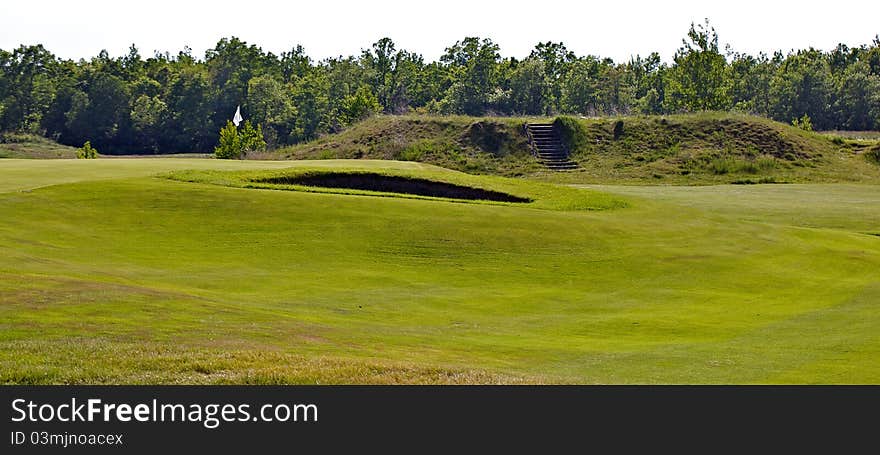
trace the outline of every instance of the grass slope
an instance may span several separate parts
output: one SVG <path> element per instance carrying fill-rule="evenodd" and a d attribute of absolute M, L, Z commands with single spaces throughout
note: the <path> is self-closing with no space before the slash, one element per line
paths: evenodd
<path fill-rule="evenodd" d="M 460 116 L 435 117 L 431 116 L 376 116 L 358 123 L 338 134 L 328 135 L 311 142 L 282 149 L 269 155 L 274 158 L 293 159 L 373 159 L 418 161 L 471 173 L 494 174 L 513 176 L 539 171 L 542 167 L 532 158 L 523 129 L 526 118 L 480 118 Z M 538 122 L 547 119 L 533 119 Z"/>
<path fill-rule="evenodd" d="M 573 158 L 582 167 L 577 172 L 548 172 L 531 156 L 523 127 L 526 122 L 550 122 L 553 118 L 494 118 L 403 116 L 380 116 L 366 120 L 338 134 L 325 136 L 319 140 L 259 156 L 289 159 L 388 159 L 425 162 L 470 173 L 534 177 L 554 182 L 581 183 L 714 184 L 720 183 L 880 182 L 880 159 L 872 158 L 872 147 L 880 148 L 876 139 L 852 139 L 834 135 L 806 132 L 788 125 L 753 116 L 725 113 L 694 114 L 650 117 L 580 118 L 565 117 L 560 120 Z M 618 121 L 622 125 L 618 135 L 613 132 Z"/>
<path fill-rule="evenodd" d="M 328 193 L 336 194 L 395 197 L 515 206 L 555 210 L 602 210 L 626 207 L 625 201 L 599 192 L 581 190 L 564 186 L 492 176 L 475 176 L 428 165 L 422 165 L 416 168 L 404 162 L 384 161 L 381 168 L 376 166 L 377 161 L 367 161 L 367 166 L 362 165 L 363 161 L 328 161 L 332 166 L 310 167 L 307 162 L 300 162 L 299 166 L 287 169 L 242 171 L 192 170 L 174 172 L 166 175 L 170 179 L 189 182 L 206 183 L 235 187 Z M 406 180 L 416 179 L 490 191 L 522 198 L 526 202 L 497 202 L 482 200 L 466 200 L 424 196 L 395 192 L 313 186 L 306 186 L 287 182 L 303 177 L 315 177 L 328 174 L 362 176 L 396 177 Z"/>
<path fill-rule="evenodd" d="M 876 279 L 880 253 L 880 221 L 879 187 L 860 185 L 715 187 L 691 191 L 662 188 L 599 187 L 628 201 L 628 208 L 600 211 L 537 210 L 528 206 L 461 203 L 422 199 L 254 189 L 156 178 L 151 174 L 183 169 L 181 160 L 91 160 L 99 169 L 57 160 L 58 172 L 51 173 L 38 161 L 0 161 L 0 182 L 5 182 L 0 205 L 0 382 L 15 383 L 493 383 L 498 382 L 671 383 L 876 383 L 880 377 L 880 282 Z M 227 163 L 196 159 L 186 165 L 207 170 L 214 166 L 275 167 L 280 163 Z M 414 173 L 422 164 L 359 161 L 357 165 Z M 283 163 L 287 166 L 351 168 L 352 162 Z"/>
<path fill-rule="evenodd" d="M 758 117 L 726 113 L 701 113 L 688 115 L 589 119 L 564 118 L 558 121 L 562 125 L 571 146 L 572 158 L 582 166 L 578 172 L 555 176 L 557 181 L 580 182 L 631 182 L 677 184 L 850 182 L 880 182 L 880 166 L 864 157 L 864 153 L 869 141 L 857 141 L 805 131 L 781 123 Z"/>
<path fill-rule="evenodd" d="M 77 154 L 77 149 L 73 147 L 65 146 L 48 139 L 39 136 L 27 134 L 5 133 L 0 133 L 0 158 L 36 158 L 45 159 L 49 158 L 58 159 L 65 159 L 76 158 Z"/>

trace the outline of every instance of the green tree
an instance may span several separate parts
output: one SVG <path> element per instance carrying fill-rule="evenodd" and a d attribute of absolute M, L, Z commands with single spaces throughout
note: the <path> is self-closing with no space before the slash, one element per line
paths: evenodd
<path fill-rule="evenodd" d="M 631 59 L 629 63 L 624 66 L 624 84 L 628 87 L 628 91 L 631 95 L 638 111 L 644 114 L 659 114 L 664 112 L 663 105 L 666 90 L 664 77 L 667 67 L 662 63 L 659 55 L 655 52 L 644 58 L 637 56 Z"/>
<path fill-rule="evenodd" d="M 730 66 L 730 92 L 732 108 L 738 111 L 767 116 L 770 114 L 770 91 L 771 81 L 782 58 L 779 54 L 772 59 L 762 53 L 756 57 L 736 52 L 733 56 Z"/>
<path fill-rule="evenodd" d="M 730 107 L 729 85 L 727 75 L 727 65 L 725 57 L 719 52 L 717 34 L 706 19 L 705 23 L 696 26 L 692 23 L 686 39 L 682 41 L 683 45 L 674 55 L 674 64 L 668 73 L 668 82 L 666 92 L 667 110 L 674 111 L 724 110 Z"/>
<path fill-rule="evenodd" d="M 384 103 L 380 100 L 386 112 L 396 114 L 405 113 L 411 108 L 424 106 L 433 96 L 430 77 L 425 74 L 425 64 L 421 55 L 402 50 L 395 54 L 394 68 L 390 88 L 390 98 Z"/>
<path fill-rule="evenodd" d="M 149 147 L 153 152 L 158 151 L 158 143 L 156 139 L 161 132 L 168 110 L 167 105 L 162 100 L 155 96 L 150 96 L 143 94 L 138 97 L 133 103 L 130 114 L 133 127 L 138 136 L 138 142 Z"/>
<path fill-rule="evenodd" d="M 257 123 L 266 126 L 266 134 L 268 141 L 273 147 L 279 145 L 279 142 L 287 143 L 290 130 L 294 128 L 297 112 L 293 105 L 290 94 L 279 80 L 267 75 L 252 78 L 249 82 L 247 101 L 246 105 L 252 119 Z"/>
<path fill-rule="evenodd" d="M 358 60 L 351 57 L 347 58 L 331 59 L 327 60 L 326 75 L 328 85 L 326 89 L 328 105 L 323 117 L 322 127 L 329 132 L 337 132 L 350 123 L 348 113 L 349 105 L 359 89 L 364 86 L 369 86 L 363 82 L 369 78 L 369 71 L 359 64 Z"/>
<path fill-rule="evenodd" d="M 89 122 L 89 114 L 90 102 L 88 94 L 81 90 L 75 89 L 70 95 L 68 106 L 68 110 L 64 113 L 64 128 L 67 133 L 65 136 L 68 141 L 81 142 L 92 132 Z"/>
<path fill-rule="evenodd" d="M 440 112 L 439 102 L 443 99 L 445 95 L 452 83 L 452 79 L 449 75 L 450 71 L 448 67 L 439 62 L 432 62 L 423 65 L 413 77 L 416 82 L 411 86 L 413 91 L 411 107 L 422 107 L 432 112 Z"/>
<path fill-rule="evenodd" d="M 281 79 L 283 83 L 291 83 L 304 77 L 313 69 L 311 58 L 306 55 L 304 48 L 300 45 L 298 45 L 289 52 L 283 52 L 280 57 Z"/>
<path fill-rule="evenodd" d="M 593 55 L 578 59 L 572 63 L 571 67 L 561 82 L 562 96 L 560 104 L 563 112 L 583 114 L 596 114 L 598 107 L 599 78 L 601 63 Z"/>
<path fill-rule="evenodd" d="M 367 77 L 370 83 L 369 84 L 379 103 L 385 107 L 386 112 L 392 112 L 392 98 L 395 88 L 396 83 L 395 79 L 396 59 L 396 46 L 390 38 L 385 37 L 373 44 L 371 51 L 363 51 L 361 59 L 365 67 L 369 72 Z"/>
<path fill-rule="evenodd" d="M 836 93 L 833 104 L 833 109 L 836 115 L 835 125 L 839 125 L 842 129 L 857 130 L 868 130 L 880 127 L 880 76 L 871 74 L 869 65 L 863 61 L 857 61 L 845 66 L 837 81 L 835 89 Z"/>
<path fill-rule="evenodd" d="M 209 150 L 216 142 L 216 130 L 213 126 L 212 119 L 214 112 L 212 108 L 214 96 L 212 92 L 210 81 L 204 67 L 179 61 L 169 72 L 168 81 L 163 98 L 168 107 L 168 119 L 165 131 L 164 144 L 174 150 Z M 230 115 L 228 110 L 225 114 Z"/>
<path fill-rule="evenodd" d="M 625 83 L 626 67 L 616 65 L 609 59 L 599 60 L 595 57 L 589 56 L 573 63 L 571 69 L 563 81 L 563 91 L 562 106 L 564 111 L 570 113 L 578 113 L 587 115 L 627 113 L 633 104 L 632 87 Z"/>
<path fill-rule="evenodd" d="M 367 71 L 366 75 L 371 89 L 385 113 L 404 113 L 411 107 L 416 107 L 426 104 L 428 100 L 424 95 L 429 81 L 420 76 L 424 68 L 424 61 L 420 55 L 403 50 L 397 50 L 393 41 L 389 38 L 383 38 L 373 44 L 372 49 L 362 53 L 361 63 Z"/>
<path fill-rule="evenodd" d="M 279 61 L 274 55 L 264 53 L 257 45 L 249 45 L 236 37 L 221 39 L 214 48 L 210 49 L 206 52 L 205 62 L 215 94 L 212 100 L 212 121 L 215 129 L 224 123 L 228 117 L 230 112 L 234 112 L 237 106 L 247 99 L 248 82 L 255 77 L 267 74 L 281 78 L 281 67 Z"/>
<path fill-rule="evenodd" d="M 517 64 L 511 72 L 509 86 L 509 98 L 508 111 L 516 114 L 535 115 L 541 115 L 546 113 L 550 107 L 548 100 L 551 96 L 544 62 L 534 58 L 529 58 Z"/>
<path fill-rule="evenodd" d="M 329 103 L 328 99 L 329 83 L 326 74 L 323 69 L 317 69 L 308 73 L 292 86 L 292 97 L 294 105 L 298 112 L 294 128 L 291 132 L 291 139 L 296 142 L 313 139 L 322 131 L 322 125 L 326 125 L 326 120 L 329 116 Z"/>
<path fill-rule="evenodd" d="M 771 105 L 771 115 L 775 120 L 786 122 L 808 115 L 816 128 L 822 130 L 834 128 L 831 112 L 831 100 L 833 85 L 828 60 L 822 52 L 811 49 L 789 55 L 781 64 L 771 81 L 770 91 Z"/>
<path fill-rule="evenodd" d="M 216 146 L 214 151 L 216 158 L 223 159 L 237 159 L 241 157 L 242 149 L 241 139 L 239 136 L 237 128 L 231 121 L 227 121 L 227 123 L 220 131 L 218 145 Z"/>
<path fill-rule="evenodd" d="M 245 155 L 249 152 L 263 151 L 266 150 L 267 145 L 264 139 L 262 125 L 258 124 L 254 127 L 250 121 L 248 120 L 243 122 L 242 128 L 239 134 L 242 155 Z"/>
<path fill-rule="evenodd" d="M 480 40 L 476 37 L 468 37 L 446 49 L 446 53 L 440 58 L 450 70 L 450 75 L 453 81 L 447 92 L 444 102 L 446 111 L 470 115 L 481 115 L 485 113 L 489 105 L 489 97 L 496 87 L 495 82 L 499 59 L 499 47 L 489 39 Z"/>
<path fill-rule="evenodd" d="M 558 112 L 562 110 L 562 81 L 571 69 L 572 65 L 577 59 L 576 55 L 567 49 L 563 43 L 555 43 L 548 41 L 549 42 L 537 44 L 530 55 L 530 59 L 537 59 L 543 62 L 545 76 L 548 80 L 549 102 L 553 110 Z"/>
<path fill-rule="evenodd" d="M 632 85 L 627 83 L 626 79 L 627 73 L 626 65 L 615 65 L 613 61 L 609 59 L 605 59 L 600 66 L 598 89 L 597 96 L 599 111 L 604 114 L 628 114 L 634 104 L 633 89 Z"/>
<path fill-rule="evenodd" d="M 131 111 L 127 84 L 119 77 L 107 72 L 91 69 L 84 78 L 87 87 L 86 91 L 78 90 L 71 95 L 70 110 L 65 114 L 66 120 L 66 126 L 73 140 L 83 141 L 87 137 L 98 145 L 101 149 L 120 143 L 121 139 L 132 133 L 130 116 Z M 120 131 L 124 134 L 119 136 Z"/>
<path fill-rule="evenodd" d="M 382 107 L 377 98 L 367 86 L 362 86 L 353 94 L 348 96 L 343 100 L 342 107 L 341 120 L 343 124 L 348 125 L 364 119 L 381 111 Z"/>
<path fill-rule="evenodd" d="M 0 101 L 4 106 L 0 123 L 0 129 L 11 130 L 22 130 L 37 132 L 44 114 L 54 99 L 55 91 L 53 81 L 56 65 L 55 57 L 41 45 L 34 46 L 21 46 L 10 53 L 3 52 L 0 56 L 0 97 Z"/>
<path fill-rule="evenodd" d="M 231 121 L 227 121 L 227 123 L 220 131 L 218 144 L 215 148 L 215 157 L 221 159 L 242 159 L 248 152 L 261 151 L 266 150 L 266 143 L 263 138 L 263 134 L 261 125 L 253 126 L 250 121 L 244 121 L 240 131 Z"/>

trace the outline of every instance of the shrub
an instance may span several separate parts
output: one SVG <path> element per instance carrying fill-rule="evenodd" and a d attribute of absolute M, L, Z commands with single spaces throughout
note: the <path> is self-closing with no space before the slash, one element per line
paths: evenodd
<path fill-rule="evenodd" d="M 259 123 L 255 129 L 249 121 L 245 121 L 240 131 L 231 121 L 228 121 L 225 127 L 221 129 L 219 141 L 218 145 L 215 149 L 215 157 L 222 159 L 240 159 L 248 152 L 264 151 L 266 148 L 266 143 L 264 139 L 261 125 Z"/>
<path fill-rule="evenodd" d="M 32 142 L 35 138 L 33 136 L 26 134 L 16 133 L 10 132 L 0 134 L 0 143 L 4 143 L 11 144 Z"/>
<path fill-rule="evenodd" d="M 241 142 L 237 129 L 231 121 L 227 121 L 226 126 L 220 130 L 220 136 L 218 145 L 215 148 L 215 157 L 222 159 L 235 159 L 240 157 L 242 149 Z"/>
<path fill-rule="evenodd" d="M 265 141 L 261 124 L 257 124 L 254 128 L 250 122 L 251 121 L 245 121 L 239 135 L 241 139 L 242 153 L 262 151 L 266 150 L 267 145 Z"/>
<path fill-rule="evenodd" d="M 792 125 L 805 131 L 813 131 L 813 129 L 810 117 L 806 113 L 799 119 L 792 119 Z"/>
<path fill-rule="evenodd" d="M 587 133 L 581 122 L 576 118 L 568 116 L 558 116 L 553 124 L 559 129 L 563 140 L 569 151 L 574 152 L 579 150 L 588 144 Z"/>
<path fill-rule="evenodd" d="M 355 93 L 344 98 L 342 102 L 341 119 L 344 124 L 351 124 L 364 119 L 381 111 L 382 107 L 376 96 L 366 86 L 362 86 L 357 89 Z"/>
<path fill-rule="evenodd" d="M 82 159 L 96 159 L 98 155 L 98 151 L 91 146 L 90 141 L 86 141 L 82 148 L 78 149 L 77 154 L 77 158 Z"/>

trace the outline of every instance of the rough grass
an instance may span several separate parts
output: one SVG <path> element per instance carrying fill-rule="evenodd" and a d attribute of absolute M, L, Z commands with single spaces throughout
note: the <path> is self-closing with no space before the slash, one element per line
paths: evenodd
<path fill-rule="evenodd" d="M 448 369 L 420 367 L 404 362 L 377 360 L 372 361 L 305 355 L 280 351 L 274 346 L 238 346 L 223 344 L 213 349 L 207 346 L 184 346 L 146 341 L 128 342 L 96 336 L 56 340 L 32 340 L 0 342 L 0 362 L 10 362 L 9 355 L 14 352 L 16 368 L 0 371 L 0 384 L 216 384 L 259 385 L 286 384 L 398 384 L 402 383 L 425 384 L 522 384 L 547 383 L 540 376 L 522 377 L 475 369 Z M 100 357 L 100 362 L 82 361 Z"/>
<path fill-rule="evenodd" d="M 598 118 L 493 118 L 406 116 L 381 116 L 366 120 L 341 133 L 327 136 L 314 142 L 280 150 L 270 156 L 287 159 L 387 159 L 425 162 L 474 174 L 495 174 L 509 176 L 528 176 L 555 182 L 580 183 L 717 184 L 749 180 L 771 182 L 880 182 L 880 169 L 868 165 L 861 156 L 866 142 L 809 132 L 759 117 L 726 113 L 701 113 L 687 115 Z M 542 167 L 530 153 L 523 127 L 528 122 L 558 122 L 572 155 L 581 168 L 573 172 L 551 172 Z"/>
<path fill-rule="evenodd" d="M 626 209 L 597 211 L 536 210 L 527 206 L 448 202 L 436 200 L 252 189 L 150 177 L 153 173 L 184 169 L 180 160 L 94 160 L 95 169 L 70 161 L 53 161 L 56 173 L 42 161 L 0 161 L 0 325 L 0 380 L 7 383 L 811 383 L 877 383 L 880 376 L 880 292 L 876 272 L 880 266 L 880 187 L 869 185 L 773 185 L 696 187 L 600 187 L 591 192 L 629 201 Z M 279 163 L 229 163 L 192 159 L 189 167 L 239 169 Z M 363 162 L 359 166 L 434 171 L 419 163 Z M 280 163 L 285 167 L 351 167 L 353 162 Z"/>
<path fill-rule="evenodd" d="M 62 145 L 50 140 L 36 135 L 13 133 L 0 133 L 0 158 L 36 158 L 43 159 L 76 158 L 77 152 L 77 148 Z"/>
<path fill-rule="evenodd" d="M 867 165 L 860 155 L 860 146 L 851 141 L 802 130 L 763 118 L 729 113 L 701 113 L 685 115 L 583 119 L 563 118 L 560 124 L 565 130 L 575 159 L 582 167 L 581 171 L 551 176 L 554 180 L 574 183 L 591 182 L 632 182 L 693 185 L 758 181 L 782 183 L 809 182 L 880 182 L 880 170 Z M 615 139 L 613 126 L 622 123 L 622 131 Z"/>
<path fill-rule="evenodd" d="M 832 138 L 838 137 L 853 140 L 880 140 L 880 131 L 843 131 L 838 130 L 834 131 L 823 131 L 820 133 Z"/>
<path fill-rule="evenodd" d="M 279 150 L 272 156 L 287 159 L 377 159 L 411 161 L 418 161 L 476 174 L 520 175 L 540 170 L 541 166 L 532 157 L 522 128 L 527 118 L 479 118 L 459 116 L 438 117 L 426 116 L 377 116 L 358 123 L 340 134 L 329 135 L 312 142 Z"/>

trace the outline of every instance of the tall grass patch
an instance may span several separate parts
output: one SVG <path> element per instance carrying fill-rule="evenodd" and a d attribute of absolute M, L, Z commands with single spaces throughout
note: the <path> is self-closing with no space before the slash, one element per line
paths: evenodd
<path fill-rule="evenodd" d="M 870 162 L 874 164 L 880 165 L 880 145 L 874 147 L 870 150 L 865 153 L 865 158 Z"/>
<path fill-rule="evenodd" d="M 779 161 L 774 157 L 765 155 L 753 160 L 739 158 L 725 157 L 716 158 L 709 162 L 708 168 L 714 175 L 740 174 L 755 174 L 771 172 L 775 170 L 779 167 Z"/>

